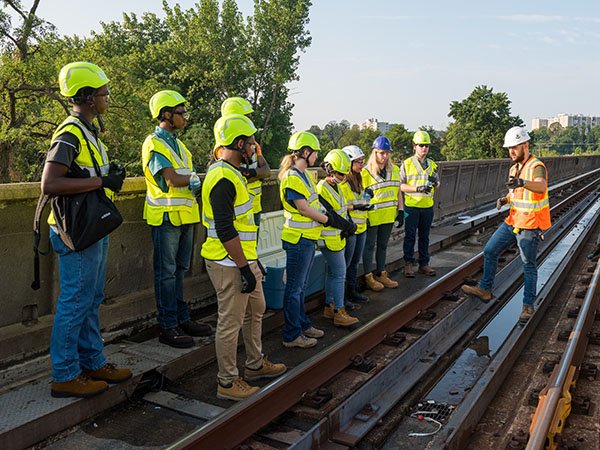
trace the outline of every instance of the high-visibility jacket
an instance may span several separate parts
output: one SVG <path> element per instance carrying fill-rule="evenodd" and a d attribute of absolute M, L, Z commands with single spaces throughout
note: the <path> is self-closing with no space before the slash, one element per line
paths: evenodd
<path fill-rule="evenodd" d="M 314 220 L 299 213 L 297 209 L 286 199 L 286 190 L 289 188 L 304 196 L 309 206 L 318 212 L 322 212 L 316 189 L 314 180 L 308 171 L 303 172 L 308 182 L 305 182 L 295 169 L 288 169 L 284 174 L 281 180 L 280 187 L 280 197 L 284 210 L 285 221 L 281 237 L 283 241 L 295 244 L 299 241 L 301 237 L 312 240 L 318 240 L 321 234 L 322 224 Z"/>
<path fill-rule="evenodd" d="M 233 224 L 238 233 L 244 255 L 248 261 L 257 259 L 257 227 L 254 222 L 254 218 L 252 206 L 252 197 L 248 190 L 245 178 L 235 167 L 225 161 L 221 160 L 212 164 L 206 175 L 202 188 L 202 223 L 207 229 L 207 237 L 202 247 L 201 254 L 205 259 L 218 261 L 230 256 L 217 235 L 214 218 L 214 213 L 210 200 L 211 191 L 220 180 L 225 178 L 233 183 L 236 193 L 234 204 L 234 220 Z"/>
<path fill-rule="evenodd" d="M 337 193 L 335 190 L 326 180 L 321 180 L 317 186 L 317 193 L 327 201 L 333 208 L 336 213 L 340 216 L 347 219 L 347 205 L 341 189 L 339 187 Z M 341 237 L 341 230 L 330 226 L 322 227 L 319 243 L 320 247 L 325 246 L 332 251 L 339 251 L 345 248 L 346 243 L 346 239 Z"/>
<path fill-rule="evenodd" d="M 400 169 L 396 166 L 392 164 L 392 170 L 387 172 L 385 180 L 381 178 L 378 174 L 372 175 L 366 167 L 362 170 L 361 175 L 363 182 L 363 186 L 365 189 L 369 187 L 373 190 L 374 195 L 370 203 L 374 206 L 372 210 L 368 211 L 368 221 L 371 226 L 375 226 L 394 222 L 397 215 L 398 205 L 398 196 L 400 188 Z"/>
<path fill-rule="evenodd" d="M 433 160 L 427 159 L 428 167 L 424 170 L 415 155 L 410 158 L 405 159 L 403 163 L 407 179 L 406 184 L 413 186 L 420 186 L 428 184 L 428 177 L 436 173 L 437 173 L 437 165 Z M 428 208 L 432 207 L 435 188 L 432 188 L 431 193 L 408 192 L 404 192 L 404 205 L 409 207 Z"/>
<path fill-rule="evenodd" d="M 544 230 L 550 228 L 551 224 L 549 202 L 547 189 L 541 194 L 535 193 L 525 188 L 516 188 L 509 193 L 508 197 L 510 204 L 510 215 L 505 221 L 507 224 L 520 229 L 539 229 Z M 542 166 L 546 172 L 546 181 L 547 179 L 547 170 L 544 164 L 536 158 L 532 156 L 525 163 L 519 174 L 516 164 L 509 171 L 509 175 L 521 178 L 527 181 L 534 181 L 534 169 L 538 166 Z"/>
<path fill-rule="evenodd" d="M 94 158 L 100 170 L 101 175 L 107 175 L 109 168 L 109 163 L 106 148 L 99 138 L 97 139 L 79 119 L 73 116 L 69 116 L 56 130 L 51 138 L 53 142 L 63 134 L 68 132 L 76 136 L 79 142 L 79 152 L 74 161 L 80 168 L 86 170 L 90 173 L 90 177 L 96 177 L 97 175 L 92 158 Z M 56 224 L 52 211 L 51 211 L 47 221 L 51 226 Z M 108 198 L 113 199 L 115 193 L 106 187 L 105 192 Z"/>
<path fill-rule="evenodd" d="M 153 151 L 168 159 L 176 173 L 180 175 L 191 175 L 193 170 L 192 155 L 181 141 L 177 138 L 177 143 L 181 152 L 181 158 L 173 148 L 157 135 L 153 133 L 145 139 L 142 149 L 142 161 L 147 189 L 143 215 L 148 224 L 152 226 L 159 226 L 163 223 L 164 213 L 177 213 L 169 215 L 169 221 L 176 226 L 200 222 L 199 208 L 195 198 L 188 186 L 178 187 L 169 186 L 169 190 L 165 192 L 157 185 L 148 166 Z"/>
<path fill-rule="evenodd" d="M 352 190 L 348 182 L 345 181 L 339 185 L 348 206 L 353 205 L 364 204 L 368 202 L 368 200 L 364 198 L 364 189 L 359 194 Z M 352 220 L 357 226 L 356 235 L 363 233 L 367 227 L 367 210 L 349 210 L 348 213 Z"/>

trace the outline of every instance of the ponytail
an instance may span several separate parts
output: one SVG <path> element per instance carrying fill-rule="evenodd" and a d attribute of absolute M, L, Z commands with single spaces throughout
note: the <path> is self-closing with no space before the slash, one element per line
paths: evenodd
<path fill-rule="evenodd" d="M 287 154 L 282 160 L 280 166 L 280 170 L 278 176 L 278 177 L 280 181 L 283 177 L 286 171 L 292 167 L 295 163 L 296 159 L 295 155 L 291 154 Z"/>

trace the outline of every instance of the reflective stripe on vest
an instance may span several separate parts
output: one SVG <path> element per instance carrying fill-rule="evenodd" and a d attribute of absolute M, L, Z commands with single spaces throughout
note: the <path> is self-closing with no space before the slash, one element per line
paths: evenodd
<path fill-rule="evenodd" d="M 200 219 L 200 212 L 195 198 L 188 186 L 178 187 L 169 186 L 166 193 L 157 185 L 148 165 L 154 152 L 168 159 L 177 175 L 189 175 L 193 172 L 192 155 L 182 142 L 177 139 L 177 143 L 181 156 L 164 140 L 152 133 L 145 140 L 142 147 L 142 163 L 147 189 L 143 217 L 150 226 L 161 226 L 165 213 L 175 213 L 168 216 L 171 223 L 176 226 L 183 224 L 199 223 Z"/>
<path fill-rule="evenodd" d="M 304 172 L 307 182 L 302 178 L 295 169 L 288 169 L 281 178 L 280 189 L 280 197 L 284 210 L 284 215 L 286 219 L 284 223 L 284 228 L 281 235 L 282 240 L 294 244 L 298 242 L 301 237 L 315 241 L 319 238 L 322 227 L 322 224 L 314 220 L 299 213 L 286 199 L 286 190 L 289 188 L 304 196 L 309 206 L 316 211 L 321 212 L 321 206 L 319 202 L 314 182 L 311 175 L 308 171 Z"/>
<path fill-rule="evenodd" d="M 510 209 L 509 217 L 505 221 L 507 224 L 520 229 L 539 229 L 544 230 L 550 228 L 551 222 L 547 187 L 543 194 L 536 193 L 525 188 L 516 188 L 509 193 Z M 527 181 L 534 181 L 534 174 L 535 168 L 541 165 L 546 172 L 546 184 L 547 182 L 547 171 L 543 163 L 536 158 L 531 156 L 525 163 L 520 172 L 517 171 L 517 165 L 512 166 L 509 172 L 509 176 L 518 176 Z"/>
<path fill-rule="evenodd" d="M 367 212 L 368 221 L 371 226 L 375 226 L 388 223 L 393 223 L 397 215 L 398 205 L 398 197 L 400 189 L 400 169 L 396 166 L 392 164 L 392 170 L 387 171 L 385 180 L 378 175 L 374 175 L 369 172 L 367 168 L 364 168 L 361 173 L 364 189 L 369 187 L 373 190 L 374 195 L 370 202 L 373 208 Z"/>
<path fill-rule="evenodd" d="M 252 196 L 247 187 L 246 180 L 237 169 L 225 161 L 219 160 L 210 167 L 206 175 L 202 190 L 203 209 L 202 214 L 202 223 L 207 229 L 207 238 L 202 246 L 201 255 L 208 260 L 221 260 L 227 257 L 231 259 L 227 251 L 218 237 L 215 225 L 214 214 L 210 200 L 211 191 L 221 179 L 226 178 L 235 186 L 236 194 L 234 204 L 234 219 L 233 224 L 238 234 L 243 252 L 247 260 L 257 260 L 256 243 L 257 235 L 256 231 L 258 227 L 254 223 L 254 218 L 252 204 Z"/>
<path fill-rule="evenodd" d="M 433 161 L 427 158 L 427 169 L 423 169 L 417 157 L 413 155 L 411 158 L 408 158 L 403 162 L 406 175 L 406 184 L 413 186 L 424 186 L 429 182 L 428 177 L 437 171 L 437 164 Z M 404 192 L 404 204 L 409 207 L 428 208 L 433 206 L 433 200 L 435 189 L 433 187 L 430 193 L 408 192 Z"/>
<path fill-rule="evenodd" d="M 364 196 L 364 191 L 357 193 L 353 191 L 348 181 L 344 181 L 340 186 L 343 192 L 346 201 L 348 205 L 364 205 L 369 201 Z M 357 226 L 357 230 L 355 234 L 361 234 L 366 230 L 367 218 L 367 210 L 357 210 L 353 209 L 348 212 L 353 221 Z"/>
<path fill-rule="evenodd" d="M 321 196 L 329 203 L 337 214 L 343 218 L 347 218 L 347 207 L 343 193 L 341 188 L 338 188 L 338 192 L 325 180 L 321 180 L 317 186 L 317 193 Z M 333 227 L 324 227 L 321 231 L 321 238 L 325 246 L 332 251 L 339 251 L 346 247 L 346 239 L 341 237 L 341 230 Z"/>

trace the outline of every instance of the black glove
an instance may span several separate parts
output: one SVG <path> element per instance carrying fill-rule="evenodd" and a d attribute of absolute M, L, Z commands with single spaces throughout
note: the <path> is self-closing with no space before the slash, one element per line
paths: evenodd
<path fill-rule="evenodd" d="M 111 161 L 109 165 L 109 174 L 114 174 L 124 179 L 126 176 L 126 171 L 123 165 L 119 163 L 112 161 Z"/>
<path fill-rule="evenodd" d="M 428 176 L 428 181 L 434 186 L 436 186 L 438 182 L 437 177 L 432 175 Z"/>
<path fill-rule="evenodd" d="M 424 193 L 428 194 L 431 193 L 432 189 L 432 186 L 422 185 L 421 186 L 417 186 L 416 191 L 416 192 L 420 193 Z"/>
<path fill-rule="evenodd" d="M 526 180 L 521 179 L 517 177 L 510 177 L 509 181 L 505 184 L 507 188 L 507 189 L 511 189 L 523 187 L 526 185 Z"/>
<path fill-rule="evenodd" d="M 502 197 L 497 200 L 496 207 L 499 210 L 505 205 L 508 203 L 508 199 L 506 197 Z"/>
<path fill-rule="evenodd" d="M 370 188 L 366 188 L 365 191 L 365 195 L 367 195 L 371 198 L 375 197 L 374 196 L 373 190 Z"/>
<path fill-rule="evenodd" d="M 114 192 L 119 192 L 123 184 L 124 179 L 120 176 L 113 173 L 110 173 L 101 177 L 102 187 L 107 188 Z"/>
<path fill-rule="evenodd" d="M 242 286 L 241 293 L 250 293 L 254 291 L 256 287 L 256 278 L 249 265 L 249 264 L 239 268 L 241 274 Z"/>
<path fill-rule="evenodd" d="M 404 211 L 402 210 L 398 210 L 397 216 L 395 220 L 396 224 L 397 223 L 396 227 L 399 228 L 400 228 L 403 226 L 404 222 Z"/>
<path fill-rule="evenodd" d="M 353 205 L 353 209 L 356 210 L 364 211 L 372 209 L 372 205 L 369 204 L 369 203 L 366 203 L 362 204 L 357 204 Z"/>
<path fill-rule="evenodd" d="M 252 168 L 248 169 L 249 168 L 241 168 L 241 172 L 244 177 L 248 179 L 253 178 L 257 177 L 257 173 L 256 169 Z"/>

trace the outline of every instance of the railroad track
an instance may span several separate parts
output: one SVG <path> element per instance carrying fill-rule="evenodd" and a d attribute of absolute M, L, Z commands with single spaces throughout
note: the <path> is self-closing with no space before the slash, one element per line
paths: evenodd
<path fill-rule="evenodd" d="M 315 448 L 329 440 L 344 448 L 355 446 L 400 399 L 441 360 L 442 356 L 467 335 L 482 327 L 489 316 L 493 316 L 510 298 L 520 277 L 517 260 L 510 261 L 497 278 L 498 301 L 485 304 L 476 299 L 456 296 L 457 288 L 481 269 L 483 258 L 480 254 L 375 320 L 365 325 L 324 352 L 305 362 L 249 399 L 231 408 L 172 447 L 180 449 L 203 448 L 235 448 L 243 443 L 250 448 L 280 448 L 283 443 L 290 448 Z M 463 448 L 469 430 L 485 408 L 485 396 L 492 396 L 518 347 L 526 342 L 547 307 L 546 299 L 550 299 L 561 280 L 561 269 L 575 255 L 587 237 L 584 231 L 596 224 L 600 207 L 596 204 L 597 194 L 590 194 L 598 183 L 597 179 L 552 208 L 555 225 L 547 234 L 541 249 L 546 265 L 553 268 L 539 293 L 536 313 L 524 327 L 517 327 L 508 336 L 511 347 L 502 346 L 484 373 L 448 419 L 447 424 L 432 441 L 431 448 Z M 293 422 L 303 422 L 305 429 L 293 428 Z M 341 391 L 352 392 L 343 399 L 337 394 Z M 277 443 L 277 437 L 286 436 L 286 441 Z M 572 245 L 566 246 L 563 239 L 573 240 Z M 579 228 L 569 231 L 575 222 Z M 276 424 L 272 421 L 284 415 Z"/>

